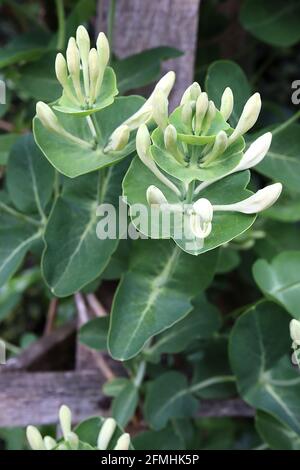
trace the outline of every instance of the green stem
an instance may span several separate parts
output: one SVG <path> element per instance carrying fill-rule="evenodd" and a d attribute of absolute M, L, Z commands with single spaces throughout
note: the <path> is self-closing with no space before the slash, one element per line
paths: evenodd
<path fill-rule="evenodd" d="M 58 23 L 57 44 L 57 50 L 61 50 L 64 48 L 65 44 L 65 36 L 66 32 L 65 21 L 65 16 L 63 0 L 55 0 Z"/>
<path fill-rule="evenodd" d="M 192 386 L 189 388 L 189 392 L 192 393 L 196 392 L 207 387 L 221 383 L 228 382 L 235 382 L 235 377 L 231 375 L 226 375 L 228 376 L 218 376 L 210 378 Z"/>
<path fill-rule="evenodd" d="M 116 4 L 116 0 L 110 0 L 109 6 L 108 17 L 108 26 L 107 31 L 108 39 L 111 51 L 113 50 L 113 42 L 114 24 L 115 16 Z"/>
<path fill-rule="evenodd" d="M 293 116 L 283 123 L 276 128 L 272 132 L 272 134 L 273 136 L 281 132 L 292 124 L 300 118 L 300 110 L 293 115 Z"/>
<path fill-rule="evenodd" d="M 186 201 L 184 201 L 188 204 L 192 203 L 194 195 L 195 184 L 195 180 L 189 184 L 188 190 L 186 196 Z"/>
<path fill-rule="evenodd" d="M 141 385 L 143 381 L 145 375 L 146 367 L 146 362 L 144 361 L 142 361 L 139 365 L 136 375 L 134 379 L 134 383 L 137 388 L 139 388 Z"/>
<path fill-rule="evenodd" d="M 92 123 L 94 127 L 96 133 L 98 144 L 102 136 L 102 134 L 99 126 L 95 115 L 93 112 L 90 116 L 91 118 Z"/>
<path fill-rule="evenodd" d="M 33 218 L 29 216 L 27 216 L 8 206 L 4 203 L 0 202 L 0 209 L 1 209 L 7 213 L 14 216 L 19 219 L 23 220 L 35 226 L 40 227 L 42 224 L 40 222 Z"/>

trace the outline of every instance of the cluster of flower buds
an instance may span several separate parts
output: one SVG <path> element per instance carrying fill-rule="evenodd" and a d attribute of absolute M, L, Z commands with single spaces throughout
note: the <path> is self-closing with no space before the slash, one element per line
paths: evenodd
<path fill-rule="evenodd" d="M 108 41 L 104 33 L 100 33 L 96 42 L 96 48 L 90 48 L 90 37 L 85 27 L 81 25 L 77 28 L 76 39 L 72 36 L 69 40 L 66 53 L 66 58 L 59 52 L 56 57 L 55 68 L 57 78 L 63 88 L 65 94 L 72 103 L 84 109 L 92 108 L 98 97 L 100 92 L 105 70 L 109 61 L 110 53 Z M 81 70 L 83 78 L 83 85 L 81 78 Z"/>
<path fill-rule="evenodd" d="M 49 436 L 43 437 L 37 428 L 33 426 L 28 426 L 26 431 L 27 439 L 31 448 L 34 450 L 77 450 L 79 446 L 79 439 L 76 433 L 72 429 L 72 414 L 70 409 L 66 405 L 62 405 L 59 411 L 59 420 L 63 436 L 63 440 L 59 442 Z M 97 450 L 105 450 L 107 449 L 116 429 L 117 423 L 113 418 L 107 418 L 104 422 L 99 433 L 97 440 Z M 130 445 L 130 434 L 124 433 L 118 439 L 114 450 L 128 450 Z"/>
<path fill-rule="evenodd" d="M 293 319 L 290 323 L 290 334 L 292 341 L 292 348 L 294 351 L 292 357 L 292 362 L 297 365 L 300 369 L 300 321 Z"/>
<path fill-rule="evenodd" d="M 153 185 L 147 189 L 147 200 L 150 205 L 158 205 L 162 209 L 185 213 L 189 218 L 191 232 L 198 239 L 202 241 L 211 234 L 213 214 L 217 211 L 239 212 L 247 214 L 255 214 L 268 208 L 275 203 L 282 191 L 282 184 L 276 183 L 268 186 L 246 199 L 233 204 L 219 205 L 212 205 L 208 199 L 202 198 L 195 200 L 199 193 L 213 183 L 231 174 L 249 169 L 258 164 L 266 155 L 270 147 L 273 135 L 269 132 L 256 139 L 248 148 L 235 168 L 218 178 L 203 182 L 194 187 L 192 197 L 189 202 L 193 202 L 191 208 L 185 209 L 186 203 L 187 188 L 180 184 L 176 184 L 156 164 L 151 153 L 152 140 L 147 126 L 143 123 L 138 130 L 136 138 L 136 147 L 139 158 L 166 187 L 173 191 L 180 200 L 180 204 L 169 204 L 163 192 Z M 195 134 L 206 133 L 209 129 L 216 113 L 215 105 L 208 98 L 206 93 L 202 92 L 198 84 L 194 82 L 185 92 L 181 101 L 181 119 L 187 131 Z M 236 128 L 227 136 L 226 131 L 221 131 L 217 134 L 214 142 L 203 160 L 203 167 L 215 160 L 230 145 L 238 138 L 248 131 L 256 123 L 261 107 L 260 95 L 256 92 L 246 103 Z M 184 142 L 178 142 L 176 127 L 168 123 L 168 103 L 167 96 L 158 91 L 154 97 L 153 116 L 158 126 L 164 133 L 164 143 L 167 151 L 173 155 L 178 162 L 185 162 L 182 152 Z M 220 111 L 226 121 L 230 116 L 233 108 L 233 95 L 230 88 L 226 88 L 222 97 Z"/>

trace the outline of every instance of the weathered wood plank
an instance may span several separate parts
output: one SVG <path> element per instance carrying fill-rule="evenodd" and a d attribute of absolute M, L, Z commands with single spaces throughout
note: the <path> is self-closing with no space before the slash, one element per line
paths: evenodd
<path fill-rule="evenodd" d="M 175 47 L 185 52 L 182 57 L 168 61 L 164 65 L 164 71 L 174 70 L 177 76 L 176 85 L 170 99 L 170 105 L 171 109 L 178 105 L 183 92 L 193 81 L 196 50 L 200 0 L 153 0 L 149 1 L 141 0 L 118 0 L 116 10 L 113 48 L 118 57 L 122 58 L 149 48 L 165 45 Z M 104 29 L 105 21 L 101 20 L 102 11 L 99 7 L 97 29 Z M 105 14 L 109 0 L 105 0 L 103 9 Z"/>

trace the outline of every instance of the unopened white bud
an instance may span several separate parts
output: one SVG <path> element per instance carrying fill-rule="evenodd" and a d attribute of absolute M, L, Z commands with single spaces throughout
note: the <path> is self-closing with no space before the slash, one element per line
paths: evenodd
<path fill-rule="evenodd" d="M 100 67 L 99 58 L 98 54 L 95 48 L 92 48 L 89 53 L 88 60 L 89 77 L 90 81 L 89 86 L 89 104 L 92 105 L 95 101 L 97 97 L 97 84 L 100 71 Z"/>
<path fill-rule="evenodd" d="M 117 423 L 116 422 L 113 418 L 107 418 L 104 422 L 99 433 L 97 441 L 97 448 L 100 450 L 106 450 L 113 435 L 115 431 Z"/>
<path fill-rule="evenodd" d="M 33 450 L 45 450 L 45 447 L 43 439 L 40 432 L 39 431 L 36 427 L 30 425 L 30 426 L 27 427 L 26 432 L 26 436 L 30 446 Z"/>
<path fill-rule="evenodd" d="M 254 141 L 250 146 L 243 156 L 239 164 L 235 167 L 233 171 L 236 172 L 241 171 L 252 168 L 262 161 L 265 156 L 269 150 L 272 140 L 272 136 L 271 132 L 269 132 L 264 134 Z"/>
<path fill-rule="evenodd" d="M 168 124 L 168 100 L 166 96 L 161 90 L 157 90 L 154 97 L 153 98 L 153 107 L 152 116 L 155 121 L 160 128 L 164 131 Z"/>
<path fill-rule="evenodd" d="M 62 129 L 57 118 L 57 117 L 49 106 L 45 103 L 41 101 L 39 101 L 36 105 L 36 112 L 37 116 L 45 128 L 53 132 L 61 133 Z"/>
<path fill-rule="evenodd" d="M 196 101 L 199 96 L 201 93 L 201 89 L 200 85 L 196 82 L 195 82 L 187 88 L 183 94 L 181 100 L 180 105 L 182 105 L 186 103 L 188 101 Z"/>
<path fill-rule="evenodd" d="M 74 37 L 71 37 L 69 40 L 66 52 L 67 62 L 68 68 L 71 75 L 73 75 L 78 76 L 80 72 L 80 58 L 79 51 L 77 47 L 76 42 Z"/>
<path fill-rule="evenodd" d="M 211 126 L 216 114 L 216 108 L 213 102 L 214 101 L 209 101 L 208 108 L 204 119 L 201 133 L 205 136 L 208 132 Z"/>
<path fill-rule="evenodd" d="M 300 321 L 296 320 L 297 319 L 292 319 L 290 322 L 290 334 L 291 338 L 296 345 L 300 345 Z"/>
<path fill-rule="evenodd" d="M 152 186 L 149 186 L 146 192 L 146 195 L 147 201 L 150 206 L 153 205 L 157 205 L 168 204 L 168 202 L 162 191 L 154 185 L 150 185 Z"/>
<path fill-rule="evenodd" d="M 214 161 L 221 155 L 223 154 L 227 147 L 228 140 L 227 135 L 225 131 L 221 131 L 217 134 L 212 150 L 205 156 L 204 163 L 200 166 L 204 167 L 208 166 L 210 164 Z"/>
<path fill-rule="evenodd" d="M 123 433 L 118 440 L 116 445 L 114 449 L 115 450 L 128 450 L 130 445 L 130 435 L 127 433 Z"/>
<path fill-rule="evenodd" d="M 66 61 L 64 57 L 61 53 L 58 53 L 56 57 L 55 64 L 55 68 L 56 76 L 62 87 L 64 87 L 68 86 L 68 72 L 67 65 Z"/>
<path fill-rule="evenodd" d="M 171 124 L 169 124 L 166 128 L 164 132 L 164 142 L 166 150 L 175 157 L 175 158 L 179 163 L 183 163 L 184 162 L 184 158 L 178 147 L 177 142 L 177 132 L 175 127 Z"/>
<path fill-rule="evenodd" d="M 71 432 L 71 426 L 72 414 L 70 408 L 65 405 L 60 406 L 59 414 L 59 418 L 62 431 L 65 440 L 68 440 L 68 436 Z"/>
<path fill-rule="evenodd" d="M 281 183 L 275 183 L 258 191 L 254 194 L 248 198 L 240 202 L 232 204 L 226 205 L 213 205 L 214 210 L 225 211 L 233 211 L 240 212 L 248 214 L 252 214 L 260 212 L 267 209 L 275 203 L 280 195 L 282 190 L 282 186 Z"/>
<path fill-rule="evenodd" d="M 96 44 L 97 49 L 99 56 L 100 61 L 101 63 L 104 67 L 108 64 L 110 56 L 110 51 L 109 44 L 108 40 L 106 36 L 103 32 L 100 32 L 97 39 Z"/>
<path fill-rule="evenodd" d="M 78 449 L 79 443 L 79 439 L 76 433 L 72 432 L 70 432 L 66 437 L 66 439 L 65 439 L 73 450 L 74 450 Z"/>
<path fill-rule="evenodd" d="M 128 126 L 126 125 L 121 125 L 113 132 L 109 140 L 108 145 L 104 148 L 104 152 L 115 151 L 119 151 L 123 149 L 127 144 L 129 140 L 130 134 L 130 130 Z"/>
<path fill-rule="evenodd" d="M 220 111 L 226 122 L 228 120 L 232 113 L 234 104 L 234 99 L 232 91 L 230 87 L 227 87 L 222 94 Z"/>
<path fill-rule="evenodd" d="M 76 34 L 76 40 L 80 54 L 81 58 L 83 61 L 87 61 L 90 49 L 90 38 L 88 32 L 84 26 L 80 25 L 77 29 Z"/>
<path fill-rule="evenodd" d="M 164 93 L 167 98 L 174 85 L 176 76 L 174 71 L 169 71 L 160 79 L 156 85 L 152 94 L 150 97 L 158 90 L 159 90 Z"/>
<path fill-rule="evenodd" d="M 50 436 L 46 436 L 44 437 L 44 441 L 45 449 L 48 450 L 53 450 L 57 445 L 57 443 L 55 439 L 54 439 Z"/>
<path fill-rule="evenodd" d="M 189 101 L 188 101 L 182 106 L 181 111 L 181 118 L 182 122 L 187 129 L 188 132 L 192 132 L 192 128 L 193 110 L 193 106 L 191 102 Z"/>
<path fill-rule="evenodd" d="M 195 123 L 194 128 L 196 136 L 197 135 L 199 135 L 201 131 L 203 120 L 207 112 L 209 102 L 207 93 L 203 92 L 199 96 L 196 102 Z"/>
<path fill-rule="evenodd" d="M 245 105 L 239 120 L 235 129 L 229 139 L 229 143 L 234 142 L 240 136 L 245 134 L 248 130 L 252 128 L 256 122 L 260 113 L 261 107 L 261 99 L 259 93 L 255 93 L 255 94 L 251 96 Z"/>

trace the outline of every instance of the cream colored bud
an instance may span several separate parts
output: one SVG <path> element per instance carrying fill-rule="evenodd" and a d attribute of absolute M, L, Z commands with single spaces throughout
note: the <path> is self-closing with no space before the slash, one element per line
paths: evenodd
<path fill-rule="evenodd" d="M 74 37 L 71 37 L 69 40 L 66 52 L 67 62 L 68 68 L 71 75 L 73 75 L 78 76 L 80 72 L 80 58 L 79 51 L 77 47 L 76 42 Z"/>
<path fill-rule="evenodd" d="M 53 450 L 57 445 L 57 443 L 55 439 L 54 439 L 50 436 L 45 436 L 44 441 L 45 449 L 48 450 Z"/>
<path fill-rule="evenodd" d="M 36 105 L 36 113 L 43 126 L 50 131 L 54 132 L 61 133 L 63 130 L 58 121 L 57 117 L 49 106 L 45 103 L 41 101 L 39 101 Z"/>
<path fill-rule="evenodd" d="M 89 80 L 90 78 L 89 89 L 89 104 L 92 105 L 95 101 L 97 97 L 97 88 L 100 69 L 99 57 L 97 52 L 95 48 L 94 48 L 90 50 L 88 58 Z"/>
<path fill-rule="evenodd" d="M 201 132 L 205 136 L 208 132 L 211 126 L 216 114 L 216 108 L 213 102 L 214 101 L 209 101 L 208 107 L 204 120 L 203 119 L 203 124 Z"/>
<path fill-rule="evenodd" d="M 66 437 L 66 439 L 65 439 L 73 450 L 74 450 L 78 449 L 79 443 L 79 439 L 76 433 L 72 432 L 70 432 Z"/>
<path fill-rule="evenodd" d="M 182 105 L 189 101 L 196 101 L 199 96 L 201 93 L 201 89 L 200 85 L 196 82 L 195 82 L 187 88 L 183 94 L 181 100 L 180 105 Z"/>
<path fill-rule="evenodd" d="M 104 422 L 99 433 L 97 441 L 97 448 L 100 450 L 106 450 L 110 442 L 115 431 L 117 425 L 116 421 L 112 418 L 107 418 Z"/>
<path fill-rule="evenodd" d="M 164 93 L 167 98 L 169 95 L 174 85 L 176 76 L 174 71 L 169 71 L 159 80 L 154 89 L 154 90 L 149 99 L 151 99 L 152 95 L 156 92 L 155 91 L 159 90 Z"/>
<path fill-rule="evenodd" d="M 220 111 L 226 122 L 228 120 L 232 113 L 234 104 L 234 99 L 232 91 L 230 87 L 227 87 L 222 94 Z"/>
<path fill-rule="evenodd" d="M 281 183 L 274 183 L 258 191 L 254 194 L 248 198 L 240 202 L 232 204 L 226 205 L 213 205 L 214 210 L 225 211 L 232 211 L 241 212 L 247 214 L 252 214 L 260 212 L 269 208 L 276 202 L 280 195 L 282 190 L 282 187 Z"/>
<path fill-rule="evenodd" d="M 37 428 L 31 425 L 27 427 L 26 431 L 26 435 L 28 442 L 30 446 L 33 450 L 45 450 L 45 446 L 41 434 Z"/>
<path fill-rule="evenodd" d="M 68 436 L 71 432 L 71 426 L 72 414 L 70 408 L 65 405 L 60 406 L 59 414 L 59 418 L 62 431 L 64 438 L 67 442 Z"/>
<path fill-rule="evenodd" d="M 239 120 L 235 129 L 231 136 L 229 138 L 229 143 L 234 142 L 240 136 L 245 134 L 248 130 L 252 128 L 256 122 L 260 113 L 261 107 L 261 99 L 259 93 L 255 93 L 255 94 L 251 96 L 245 105 Z"/>
<path fill-rule="evenodd" d="M 123 433 L 118 440 L 116 445 L 114 449 L 115 450 L 128 450 L 130 445 L 130 435 L 127 433 Z"/>
<path fill-rule="evenodd" d="M 300 321 L 296 320 L 297 319 L 292 319 L 290 322 L 290 334 L 291 338 L 296 345 L 300 345 Z"/>
<path fill-rule="evenodd" d="M 254 141 L 250 146 L 243 156 L 239 164 L 235 167 L 233 171 L 236 172 L 241 171 L 252 168 L 262 161 L 265 156 L 269 150 L 272 140 L 272 136 L 271 132 L 269 132 L 264 134 Z"/>
<path fill-rule="evenodd" d="M 109 141 L 108 145 L 104 148 L 104 152 L 115 151 L 119 151 L 123 149 L 127 144 L 129 140 L 130 134 L 130 130 L 128 126 L 126 125 L 121 125 L 114 131 L 109 140 Z"/>
<path fill-rule="evenodd" d="M 181 111 L 181 118 L 182 122 L 187 129 L 188 132 L 192 132 L 192 128 L 193 110 L 193 106 L 191 102 L 189 101 L 182 106 Z"/>
<path fill-rule="evenodd" d="M 184 159 L 183 155 L 179 149 L 178 147 L 177 138 L 177 132 L 175 127 L 171 124 L 169 124 L 166 128 L 164 132 L 164 143 L 167 151 L 174 156 L 176 160 L 180 163 L 184 163 Z"/>
<path fill-rule="evenodd" d="M 203 92 L 199 96 L 196 102 L 195 122 L 194 129 L 196 135 L 200 135 L 203 122 L 203 121 L 208 109 L 209 102 L 207 93 Z"/>
<path fill-rule="evenodd" d="M 157 90 L 154 97 L 153 98 L 153 103 L 152 116 L 155 121 L 160 128 L 164 131 L 168 124 L 168 100 L 166 96 L 161 90 Z"/>
<path fill-rule="evenodd" d="M 77 29 L 76 34 L 76 40 L 80 54 L 81 58 L 83 61 L 87 61 L 90 49 L 90 38 L 88 32 L 84 26 L 80 25 Z"/>
<path fill-rule="evenodd" d="M 217 134 L 212 150 L 205 156 L 204 161 L 201 166 L 204 167 L 208 166 L 210 164 L 214 161 L 221 155 L 223 154 L 227 147 L 228 141 L 227 135 L 225 131 L 221 131 Z"/>
<path fill-rule="evenodd" d="M 56 57 L 55 64 L 55 68 L 56 76 L 62 87 L 64 87 L 68 86 L 68 72 L 67 65 L 66 61 L 64 57 L 61 53 L 58 53 Z"/>
<path fill-rule="evenodd" d="M 99 56 L 100 62 L 105 68 L 107 64 L 108 64 L 110 56 L 110 51 L 109 44 L 108 40 L 106 36 L 103 32 L 100 32 L 97 39 L 96 44 L 97 49 Z"/>
<path fill-rule="evenodd" d="M 157 205 L 168 204 L 168 202 L 162 191 L 154 185 L 150 185 L 152 186 L 149 186 L 146 192 L 146 195 L 147 201 L 150 206 L 153 205 Z"/>

